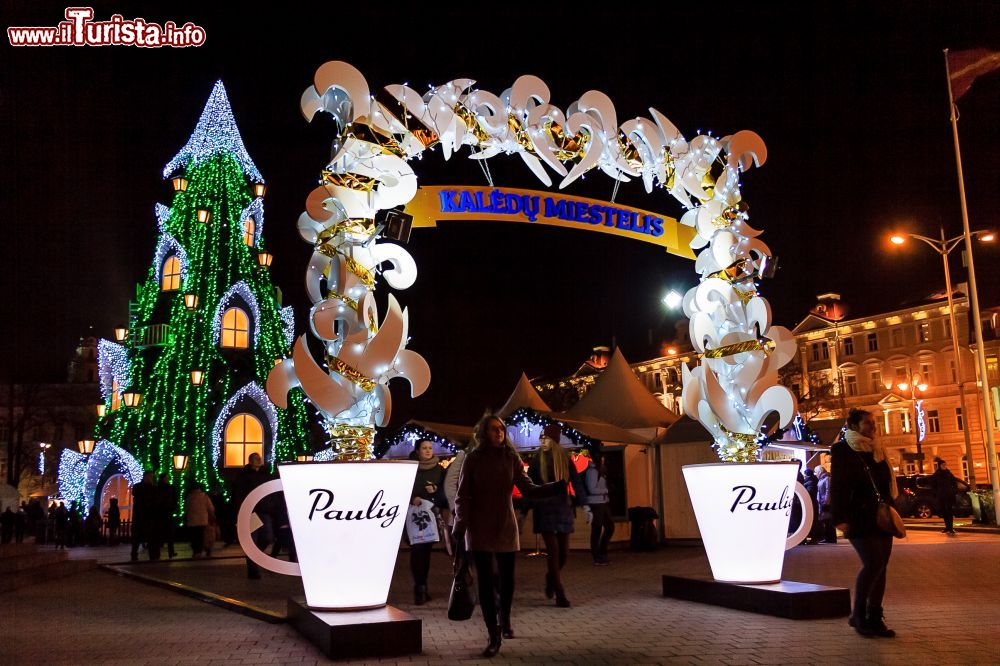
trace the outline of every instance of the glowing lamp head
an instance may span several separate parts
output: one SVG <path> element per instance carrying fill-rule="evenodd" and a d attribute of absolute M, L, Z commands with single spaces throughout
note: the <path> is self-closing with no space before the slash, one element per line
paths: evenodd
<path fill-rule="evenodd" d="M 142 394 L 134 391 L 128 391 L 122 394 L 122 399 L 126 407 L 137 407 L 141 404 L 142 398 Z"/>
<path fill-rule="evenodd" d="M 188 181 L 184 178 L 179 176 L 173 178 L 172 182 L 174 190 L 178 192 L 182 192 L 186 191 L 188 186 Z"/>
<path fill-rule="evenodd" d="M 668 355 L 676 355 L 677 353 L 677 349 L 673 347 L 669 347 L 666 351 Z"/>
<path fill-rule="evenodd" d="M 311 455 L 300 455 L 295 458 L 299 462 L 308 462 L 313 461 L 314 457 Z"/>
<path fill-rule="evenodd" d="M 121 342 L 125 340 L 127 336 L 128 332 L 127 327 L 123 326 L 119 326 L 114 329 L 116 341 Z"/>
<path fill-rule="evenodd" d="M 78 441 L 78 447 L 81 454 L 88 455 L 92 453 L 95 445 L 95 441 L 93 440 L 86 439 Z"/>
<path fill-rule="evenodd" d="M 893 234 L 889 239 L 892 244 L 897 245 L 902 245 L 906 242 L 906 238 L 902 235 L 898 234 Z"/>
<path fill-rule="evenodd" d="M 267 252 L 260 252 L 258 255 L 258 262 L 261 267 L 265 268 L 269 268 L 273 260 L 273 255 Z"/>
<path fill-rule="evenodd" d="M 193 311 L 197 308 L 198 302 L 198 296 L 193 293 L 185 293 L 184 296 L 184 302 L 185 306 L 188 311 Z"/>
<path fill-rule="evenodd" d="M 663 298 L 662 302 L 668 309 L 673 310 L 678 308 L 681 304 L 684 297 L 675 290 L 671 289 Z"/>
<path fill-rule="evenodd" d="M 191 383 L 196 386 L 200 386 L 204 380 L 204 371 L 200 369 L 195 369 L 190 372 L 191 379 Z"/>
<path fill-rule="evenodd" d="M 909 383 L 905 382 L 901 382 L 897 384 L 897 388 L 901 391 L 907 391 L 909 388 Z"/>
<path fill-rule="evenodd" d="M 922 392 L 926 391 L 928 388 L 928 384 L 924 383 L 921 383 L 916 385 L 917 390 L 918 390 Z"/>
<path fill-rule="evenodd" d="M 103 418 L 106 414 L 106 409 L 107 411 L 106 405 L 102 404 L 98 404 L 96 407 L 96 413 L 98 418 Z"/>
<path fill-rule="evenodd" d="M 266 186 L 262 183 L 255 183 L 253 186 L 253 190 L 254 196 L 259 197 L 263 197 L 266 191 Z"/>
<path fill-rule="evenodd" d="M 197 209 L 197 218 L 198 222 L 206 224 L 210 221 L 211 213 L 208 209 Z"/>
<path fill-rule="evenodd" d="M 983 242 L 992 242 L 995 240 L 996 236 L 995 232 L 990 231 L 980 234 L 979 240 Z"/>
<path fill-rule="evenodd" d="M 182 471 L 186 468 L 188 460 L 188 456 L 184 454 L 177 454 L 173 456 L 173 466 L 176 471 Z"/>

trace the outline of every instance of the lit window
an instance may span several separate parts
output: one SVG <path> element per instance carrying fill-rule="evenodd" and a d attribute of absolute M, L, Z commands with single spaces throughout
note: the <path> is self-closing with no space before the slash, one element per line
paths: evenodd
<path fill-rule="evenodd" d="M 877 334 L 873 332 L 867 335 L 867 348 L 868 352 L 873 352 L 878 351 L 878 343 Z"/>
<path fill-rule="evenodd" d="M 933 367 L 932 363 L 928 362 L 924 362 L 920 364 L 920 372 L 922 381 L 928 384 L 933 384 Z"/>
<path fill-rule="evenodd" d="M 857 377 L 854 375 L 846 375 L 845 378 L 846 387 L 846 391 L 848 396 L 858 396 L 858 386 Z"/>
<path fill-rule="evenodd" d="M 121 395 L 119 391 L 119 387 L 116 379 L 113 379 L 112 388 L 112 393 L 111 410 L 113 411 L 119 409 L 121 405 Z"/>
<path fill-rule="evenodd" d="M 254 243 L 255 229 L 255 222 L 253 218 L 247 218 L 243 223 L 243 227 L 244 231 L 243 236 L 243 242 L 248 246 L 253 247 Z"/>
<path fill-rule="evenodd" d="M 850 356 L 854 355 L 854 342 L 853 337 L 848 337 L 843 340 L 843 350 L 845 356 Z"/>
<path fill-rule="evenodd" d="M 881 370 L 874 370 L 870 372 L 871 390 L 872 393 L 881 393 L 884 389 L 884 384 L 882 379 Z"/>
<path fill-rule="evenodd" d="M 994 386 L 1000 377 L 1000 363 L 997 356 L 988 356 L 986 360 L 987 362 L 987 370 L 988 380 Z"/>
<path fill-rule="evenodd" d="M 910 416 L 909 412 L 901 411 L 897 412 L 899 420 L 900 431 L 904 433 L 911 433 L 910 420 Z"/>
<path fill-rule="evenodd" d="M 921 322 L 918 326 L 918 331 L 919 341 L 922 343 L 929 342 L 931 339 L 931 326 L 929 322 Z"/>
<path fill-rule="evenodd" d="M 963 431 L 965 428 L 963 412 L 961 407 L 955 408 L 957 431 Z"/>
<path fill-rule="evenodd" d="M 163 265 L 161 284 L 162 291 L 172 291 L 180 289 L 181 271 L 181 262 L 177 256 L 173 255 L 166 259 Z"/>
<path fill-rule="evenodd" d="M 895 327 L 891 329 L 891 343 L 892 347 L 899 347 L 903 346 L 903 331 L 901 327 Z"/>
<path fill-rule="evenodd" d="M 260 420 L 250 414 L 243 413 L 233 416 L 226 425 L 224 437 L 225 467 L 242 467 L 248 463 L 248 457 L 255 452 L 263 458 L 263 428 Z"/>
<path fill-rule="evenodd" d="M 941 431 L 939 414 L 938 410 L 928 410 L 926 413 L 927 419 L 928 431 L 931 433 L 938 433 Z"/>
<path fill-rule="evenodd" d="M 245 349 L 249 347 L 249 320 L 247 314 L 240 308 L 233 307 L 229 309 L 224 313 L 221 332 L 221 347 L 228 348 Z"/>

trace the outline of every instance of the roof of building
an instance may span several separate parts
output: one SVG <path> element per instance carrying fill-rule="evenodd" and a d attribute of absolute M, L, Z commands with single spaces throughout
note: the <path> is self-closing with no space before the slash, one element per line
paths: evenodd
<path fill-rule="evenodd" d="M 566 417 L 573 419 L 597 419 L 625 429 L 657 427 L 667 427 L 677 420 L 678 416 L 668 410 L 645 388 L 622 355 L 616 347 L 608 364 L 594 384 L 579 401 L 566 411 Z"/>

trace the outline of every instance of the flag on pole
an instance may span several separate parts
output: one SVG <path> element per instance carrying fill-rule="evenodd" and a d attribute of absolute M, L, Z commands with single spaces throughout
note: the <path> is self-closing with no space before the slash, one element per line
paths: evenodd
<path fill-rule="evenodd" d="M 961 98 L 969 89 L 976 78 L 1000 68 L 1000 53 L 986 49 L 973 49 L 947 53 L 950 79 L 954 100 Z"/>

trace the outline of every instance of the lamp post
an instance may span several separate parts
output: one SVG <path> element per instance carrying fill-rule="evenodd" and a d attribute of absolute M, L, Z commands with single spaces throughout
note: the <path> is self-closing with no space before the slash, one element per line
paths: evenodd
<path fill-rule="evenodd" d="M 940 229 L 940 241 L 922 235 L 906 233 L 897 233 L 890 237 L 890 242 L 897 246 L 903 245 L 909 237 L 924 242 L 941 256 L 944 269 L 953 351 L 955 361 L 960 404 L 964 419 L 968 413 L 966 406 L 964 391 L 964 375 L 962 366 L 958 334 L 948 256 L 956 247 L 965 240 L 965 234 L 946 240 L 943 225 Z M 970 486 L 975 487 L 975 466 L 973 461 L 970 434 L 968 424 L 964 424 L 963 430 L 965 450 Z M 995 238 L 995 233 L 985 230 L 977 230 L 971 234 L 983 242 L 992 242 Z M 984 412 L 983 424 L 987 424 L 988 420 Z M 991 423 L 986 431 L 992 433 Z M 972 271 L 970 261 L 970 277 Z M 979 325 L 978 319 L 976 323 L 977 329 Z"/>
<path fill-rule="evenodd" d="M 921 433 L 920 423 L 921 424 L 919 403 L 916 398 L 917 391 L 924 392 L 928 389 L 928 385 L 920 375 L 911 373 L 908 367 L 907 372 L 907 381 L 898 383 L 895 387 L 903 392 L 909 391 L 914 410 L 914 428 L 916 439 L 917 458 L 919 471 L 922 475 L 924 471 L 923 464 L 923 456 L 922 445 L 923 437 L 926 433 Z"/>

